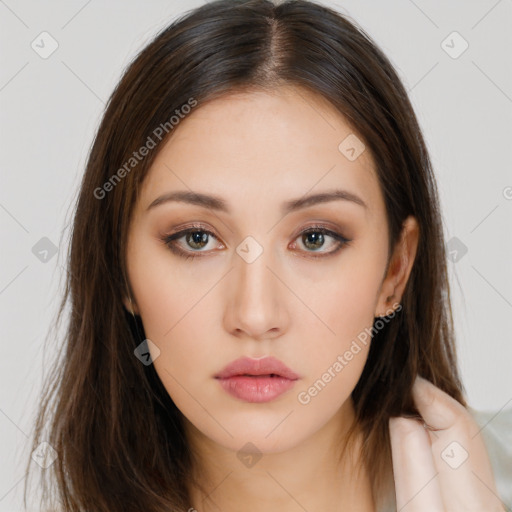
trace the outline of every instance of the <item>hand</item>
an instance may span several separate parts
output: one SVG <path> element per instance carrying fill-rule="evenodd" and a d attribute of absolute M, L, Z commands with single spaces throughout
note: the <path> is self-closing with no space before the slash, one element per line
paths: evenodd
<path fill-rule="evenodd" d="M 418 410 L 428 427 L 414 419 L 401 417 L 391 418 L 389 423 L 397 505 L 397 512 L 505 512 L 505 508 L 498 495 L 488 454 L 479 427 L 467 409 L 453 398 L 430 382 L 418 376 L 413 387 L 413 398 Z"/>

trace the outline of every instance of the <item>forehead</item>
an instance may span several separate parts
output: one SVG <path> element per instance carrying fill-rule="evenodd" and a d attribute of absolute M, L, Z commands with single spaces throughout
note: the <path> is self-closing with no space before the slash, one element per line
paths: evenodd
<path fill-rule="evenodd" d="M 212 194 L 228 198 L 231 204 L 241 206 L 256 202 L 273 202 L 278 203 L 307 194 L 334 188 L 342 188 L 363 198 L 370 210 L 379 210 L 383 204 L 371 154 L 343 116 L 321 97 L 303 89 L 292 87 L 282 87 L 271 92 L 258 91 L 232 94 L 199 105 L 177 125 L 155 159 L 144 181 L 141 205 L 144 209 L 160 194 L 177 189 Z"/>

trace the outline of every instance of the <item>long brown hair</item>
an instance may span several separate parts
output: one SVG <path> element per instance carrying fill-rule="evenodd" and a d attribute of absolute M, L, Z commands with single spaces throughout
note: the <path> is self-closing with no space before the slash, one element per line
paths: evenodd
<path fill-rule="evenodd" d="M 33 441 L 33 449 L 46 440 L 58 455 L 42 477 L 43 499 L 54 511 L 56 498 L 64 511 L 187 511 L 191 506 L 188 489 L 193 461 L 183 429 L 182 416 L 163 386 L 152 365 L 142 365 L 133 352 L 145 337 L 140 317 L 131 317 L 123 306 L 122 298 L 131 294 L 126 271 L 126 241 L 131 216 L 142 182 L 158 151 L 180 125 L 170 121 L 218 97 L 242 90 L 270 90 L 285 83 L 320 95 L 340 112 L 372 153 L 385 201 L 389 227 L 389 249 L 394 248 L 407 215 L 415 216 L 421 229 L 417 254 L 402 301 L 402 311 L 373 337 L 366 365 L 353 392 L 357 426 L 363 431 L 362 462 L 369 472 L 377 505 L 391 498 L 392 475 L 388 425 L 389 416 L 415 412 L 410 389 L 418 373 L 465 405 L 456 359 L 444 241 L 436 186 L 426 146 L 409 98 L 392 64 L 363 30 L 333 9 L 303 0 L 275 4 L 268 0 L 227 1 L 219 0 L 190 11 L 161 31 L 132 61 L 111 96 L 90 151 L 74 213 L 65 288 L 55 324 L 60 324 L 65 307 L 69 305 L 69 317 L 63 345 L 45 384 Z M 132 160 L 142 146 L 150 147 L 150 138 L 155 146 L 143 158 Z"/>

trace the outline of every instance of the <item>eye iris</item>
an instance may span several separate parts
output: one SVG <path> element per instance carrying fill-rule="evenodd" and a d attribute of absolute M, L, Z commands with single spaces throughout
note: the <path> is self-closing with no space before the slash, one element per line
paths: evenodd
<path fill-rule="evenodd" d="M 198 249 L 202 248 L 207 244 L 208 240 L 208 234 L 202 231 L 196 231 L 194 232 L 189 232 L 186 236 L 187 243 L 192 247 Z M 198 247 L 193 245 L 196 244 L 200 244 L 203 243 L 205 244 Z M 192 241 L 192 245 L 190 245 L 190 244 L 191 239 Z"/>
<path fill-rule="evenodd" d="M 306 247 L 316 249 L 322 246 L 324 242 L 324 237 L 323 233 L 317 232 L 310 232 L 312 233 L 307 233 L 303 236 L 303 240 Z M 317 244 L 312 246 L 314 247 L 309 247 L 308 244 L 310 239 L 312 239 L 313 244 Z"/>

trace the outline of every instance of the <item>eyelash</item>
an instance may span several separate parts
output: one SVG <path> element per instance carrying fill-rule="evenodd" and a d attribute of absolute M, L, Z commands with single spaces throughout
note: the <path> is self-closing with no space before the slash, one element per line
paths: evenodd
<path fill-rule="evenodd" d="M 186 260 L 201 257 L 200 253 L 207 251 L 189 251 L 181 249 L 177 246 L 176 241 L 188 234 L 198 232 L 205 233 L 210 237 L 218 238 L 212 232 L 200 225 L 194 225 L 189 228 L 182 230 L 171 235 L 166 235 L 161 238 L 162 241 L 173 253 Z M 314 258 L 323 258 L 333 255 L 343 248 L 344 246 L 349 245 L 352 240 L 346 238 L 340 234 L 321 225 L 313 225 L 301 232 L 296 238 L 296 239 L 303 235 L 313 233 L 320 233 L 331 237 L 338 242 L 338 246 L 333 250 L 327 253 L 319 253 L 323 255 L 314 255 L 315 251 L 304 251 Z"/>

